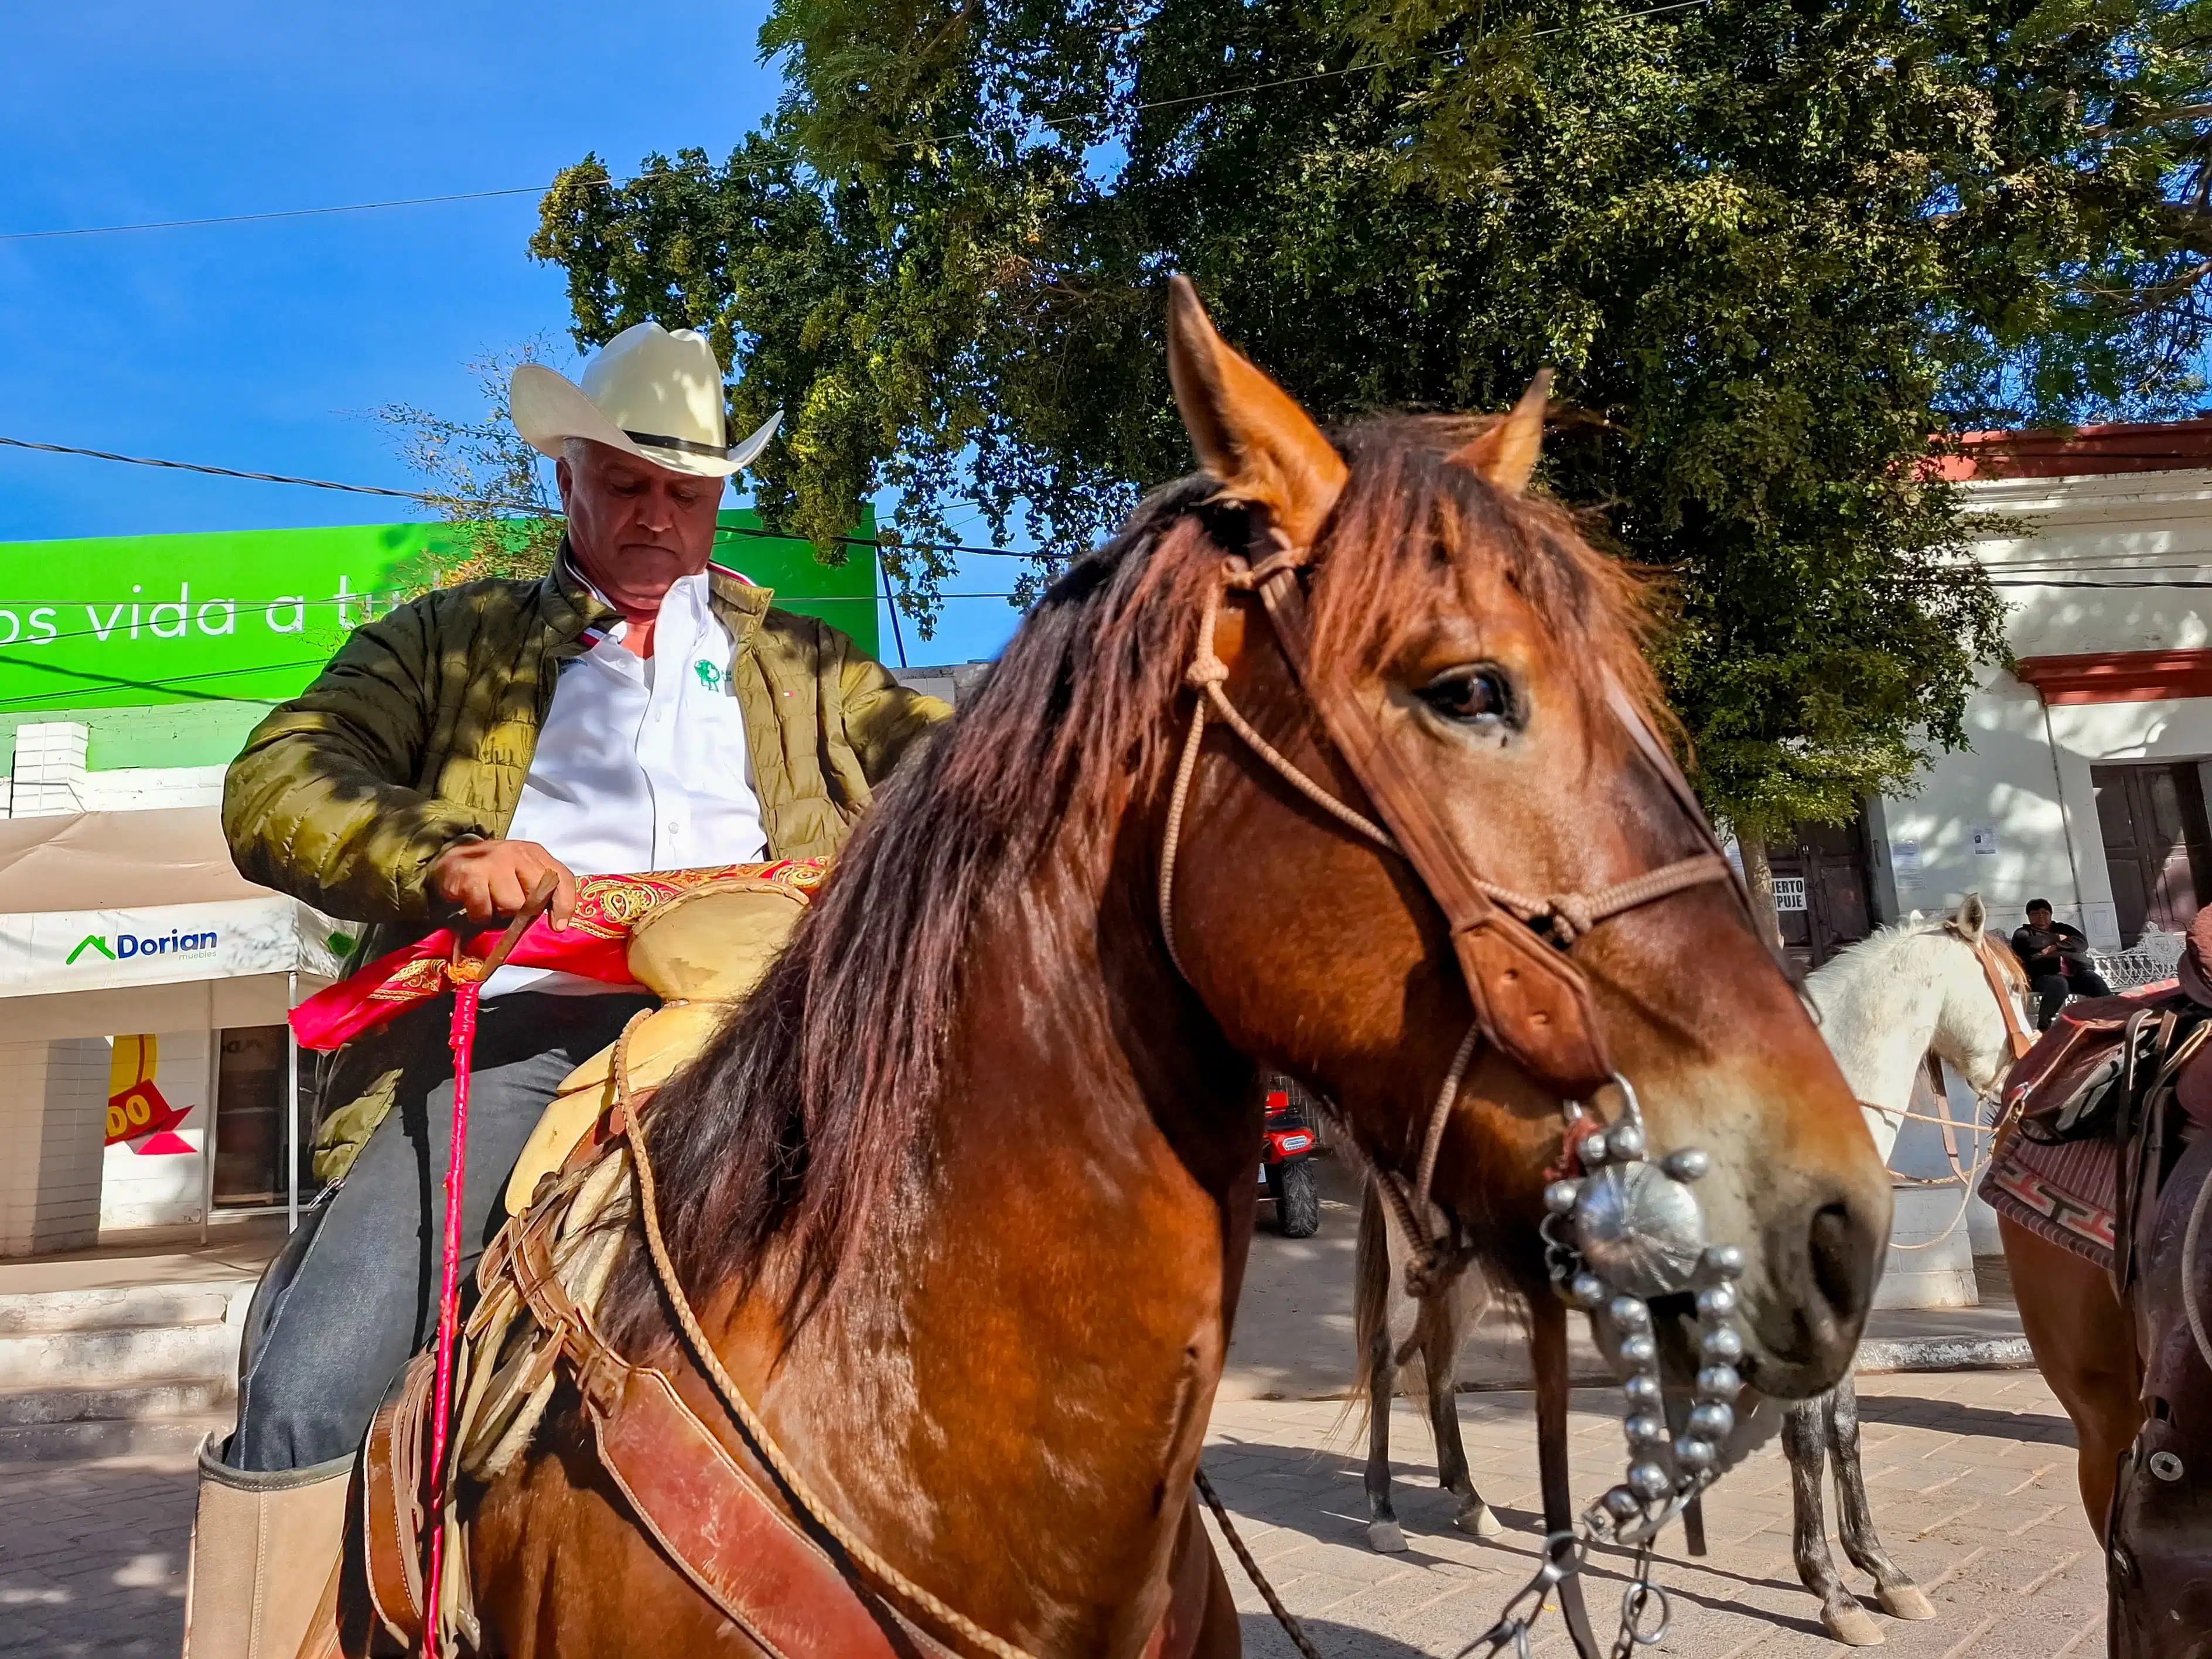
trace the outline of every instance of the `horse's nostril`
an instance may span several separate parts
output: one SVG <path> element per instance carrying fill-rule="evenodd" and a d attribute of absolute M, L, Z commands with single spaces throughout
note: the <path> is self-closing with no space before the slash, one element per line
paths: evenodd
<path fill-rule="evenodd" d="M 1815 1288 L 1839 1320 L 1849 1323 L 1856 1320 L 1870 1297 L 1874 1252 L 1863 1229 L 1844 1203 L 1832 1201 L 1816 1211 L 1811 1221 L 1808 1245 L 1809 1265 Z"/>

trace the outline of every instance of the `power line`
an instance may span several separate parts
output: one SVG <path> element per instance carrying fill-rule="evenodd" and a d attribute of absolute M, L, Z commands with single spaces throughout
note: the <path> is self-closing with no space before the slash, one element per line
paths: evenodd
<path fill-rule="evenodd" d="M 2212 589 L 2212 580 L 2186 579 L 2124 580 L 2037 579 L 2033 580 L 1992 580 L 1990 586 L 1996 587 L 2034 587 L 2063 589 L 2135 590 L 2141 589 Z"/>
<path fill-rule="evenodd" d="M 40 662 L 22 653 L 65 641 L 93 638 L 106 639 L 132 626 L 117 619 L 106 625 L 62 630 L 33 638 L 21 636 L 0 644 L 0 671 L 13 665 L 30 666 L 48 672 L 76 672 L 76 669 Z M 232 604 L 240 609 L 332 605 L 361 608 L 364 623 L 390 613 L 371 613 L 372 593 L 349 593 L 342 598 L 215 599 L 188 602 L 193 611 L 204 605 Z M 58 609 L 82 605 L 89 610 L 100 605 L 138 605 L 151 607 L 175 607 L 187 601 L 140 595 L 131 599 L 12 599 L 0 597 L 0 610 Z M 781 606 L 837 604 L 897 604 L 884 594 L 794 594 L 775 589 L 775 602 Z M 1023 596 L 1009 592 L 958 592 L 937 594 L 937 601 L 1011 600 Z M 189 636 L 189 623 L 185 634 L 152 634 L 152 641 L 181 641 Z M 201 634 L 203 639 L 228 636 L 227 629 L 222 634 Z M 130 640 L 151 644 L 132 633 Z M 350 630 L 354 625 L 341 619 L 341 625 Z M 140 624 L 151 633 L 150 622 Z"/>
<path fill-rule="evenodd" d="M 131 456 L 111 452 L 0 436 L 0 447 L 78 457 L 248 481 L 266 482 L 410 501 L 422 506 L 433 497 L 453 500 L 458 506 L 484 508 L 488 514 L 506 514 L 551 517 L 550 511 L 536 503 L 444 497 L 435 491 L 414 491 L 289 475 L 280 475 L 167 459 Z M 834 544 L 884 550 L 908 550 L 1044 560 L 1060 556 L 965 544 L 880 540 L 853 536 L 830 538 Z M 815 538 L 799 532 L 718 526 L 714 534 L 726 538 L 752 537 L 812 542 Z"/>
<path fill-rule="evenodd" d="M 87 448 L 38 442 L 0 435 L 0 446 L 31 451 L 98 459 L 111 462 L 172 470 L 238 479 L 281 483 L 421 501 L 422 496 L 416 492 L 298 477 L 237 470 L 212 465 L 126 455 Z"/>
<path fill-rule="evenodd" d="M 558 179 L 546 184 L 311 208 L 266 211 L 164 221 L 0 234 L 0 242 L 65 238 L 224 225 L 366 212 L 415 206 L 480 200 L 549 192 Z M 635 174 L 626 183 L 650 182 L 664 179 L 698 179 L 697 173 L 684 171 L 658 171 Z M 618 187 L 611 178 L 581 178 L 569 181 L 608 188 Z"/>
<path fill-rule="evenodd" d="M 32 667 L 46 672 L 70 674 L 93 684 L 72 686 L 53 692 L 0 698 L 0 706 L 11 706 L 117 690 L 136 690 L 173 692 L 180 696 L 206 701 L 238 701 L 221 692 L 178 689 L 190 682 L 326 665 L 325 659 L 314 659 L 287 663 L 261 664 L 152 681 L 138 680 L 55 665 L 17 660 L 11 665 Z"/>
<path fill-rule="evenodd" d="M 1253 82 L 1201 94 L 1137 102 L 1125 112 L 1133 115 L 1157 110 L 1202 106 L 1259 92 L 1380 70 L 1449 57 L 1464 49 L 1458 45 L 1430 52 Z M 1590 23 L 1628 21 L 1709 4 L 1712 0 L 1671 0 L 1667 3 L 1637 11 L 1589 20 Z M 910 147 L 935 147 L 959 138 L 990 136 L 973 129 L 959 132 L 902 142 Z M 1564 33 L 1587 24 L 1566 24 L 1530 32 L 1528 39 L 1540 39 Z M 1053 125 L 1052 117 L 1041 117 L 1043 125 Z"/>

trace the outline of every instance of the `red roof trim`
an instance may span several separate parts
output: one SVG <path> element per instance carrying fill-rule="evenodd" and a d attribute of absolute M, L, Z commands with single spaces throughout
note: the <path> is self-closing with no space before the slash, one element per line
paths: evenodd
<path fill-rule="evenodd" d="M 1934 457 L 1933 467 L 1938 475 L 1954 482 L 2010 477 L 2049 477 L 2212 468 L 2212 416 L 2176 422 L 2085 426 L 2069 434 L 2048 431 L 1995 431 L 1967 433 L 1955 437 L 1966 452 Z"/>
<path fill-rule="evenodd" d="M 2019 659 L 2014 672 L 2023 682 L 2036 688 L 2048 705 L 2057 706 L 2212 696 L 2212 649 L 2197 648 L 2157 652 L 2122 652 L 2030 657 Z"/>

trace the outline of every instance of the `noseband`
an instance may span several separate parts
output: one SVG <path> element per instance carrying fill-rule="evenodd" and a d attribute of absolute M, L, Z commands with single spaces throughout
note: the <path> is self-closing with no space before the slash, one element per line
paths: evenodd
<path fill-rule="evenodd" d="M 1312 673 L 1312 633 L 1298 574 L 1312 554 L 1271 528 L 1272 549 L 1255 562 L 1232 555 L 1206 592 L 1185 681 L 1197 696 L 1170 794 L 1161 857 L 1158 912 L 1169 951 L 1180 972 L 1172 899 L 1185 816 L 1210 712 L 1304 798 L 1381 849 L 1406 860 L 1444 915 L 1474 1014 L 1431 1110 L 1411 1185 L 1395 1170 L 1374 1172 L 1414 1251 L 1407 1287 L 1416 1298 L 1439 1290 L 1473 1255 L 1453 1217 L 1440 1237 L 1425 1222 L 1440 1142 L 1479 1039 L 1486 1037 L 1563 1103 L 1563 1152 L 1545 1197 L 1547 1266 L 1563 1299 L 1589 1312 L 1626 1370 L 1628 1477 L 1586 1512 L 1577 1533 L 1556 1533 L 1547 1559 L 1553 1582 L 1574 1571 L 1589 1536 L 1644 1546 L 1729 1463 L 1743 1343 L 1735 1319 L 1741 1250 L 1705 1242 L 1702 1211 L 1689 1187 L 1711 1167 L 1707 1154 L 1690 1148 L 1651 1163 L 1636 1092 L 1613 1068 L 1598 1033 L 1588 979 L 1567 951 L 1606 919 L 1711 881 L 1731 881 L 1734 874 L 1687 784 L 1639 714 L 1616 690 L 1612 702 L 1705 842 L 1706 850 L 1598 890 L 1534 896 L 1485 878 L 1449 831 L 1438 802 L 1361 703 L 1322 686 Z M 1226 695 L 1227 666 L 1214 650 L 1222 598 L 1233 592 L 1257 592 L 1289 667 L 1346 766 L 1372 803 L 1374 819 L 1345 804 L 1268 743 Z M 1674 1294 L 1692 1297 L 1701 1339 L 1696 1400 L 1678 1437 L 1665 1422 L 1650 1299 Z M 1619 1089 L 1622 1109 L 1602 1128 L 1580 1103 L 1607 1082 Z M 1492 1633 L 1498 1645 L 1527 1643 L 1527 1614 L 1510 1614 Z"/>

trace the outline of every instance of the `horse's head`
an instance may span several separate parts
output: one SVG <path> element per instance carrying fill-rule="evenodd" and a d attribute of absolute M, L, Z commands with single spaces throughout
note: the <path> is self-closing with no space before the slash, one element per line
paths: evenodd
<path fill-rule="evenodd" d="M 1335 1102 L 1369 1158 L 1410 1175 L 1464 1036 L 1483 1030 L 1443 1120 L 1431 1191 L 1480 1249 L 1533 1294 L 1549 1294 L 1537 1235 L 1547 1169 L 1562 1157 L 1562 1096 L 1583 1093 L 1601 1116 L 1620 1109 L 1609 1068 L 1639 1096 L 1654 1155 L 1700 1147 L 1711 1163 L 1698 1189 L 1710 1238 L 1739 1244 L 1747 1260 L 1740 1289 L 1750 1375 L 1767 1392 L 1797 1396 L 1829 1387 L 1850 1363 L 1890 1224 L 1890 1186 L 1851 1097 L 1812 1022 L 1756 932 L 1734 882 L 1701 878 L 1648 900 L 1621 884 L 1713 854 L 1711 834 L 1654 733 L 1666 720 L 1640 647 L 1645 620 L 1632 577 L 1586 545 L 1565 513 L 1523 493 L 1541 443 L 1541 386 L 1501 422 L 1381 419 L 1328 440 L 1271 380 L 1216 337 L 1186 283 L 1176 286 L 1170 362 L 1184 421 L 1216 491 L 1158 532 L 1155 568 L 1188 586 L 1190 628 L 1216 599 L 1224 697 L 1316 791 L 1307 792 L 1216 721 L 1186 786 L 1169 936 L 1184 974 L 1235 1046 L 1309 1078 Z M 1261 595 L 1220 578 L 1232 556 L 1297 572 Z M 1384 850 L 1317 795 L 1390 826 L 1403 850 Z M 1437 873 L 1457 870 L 1486 897 L 1472 898 Z M 1201 639 L 1194 683 L 1212 675 Z"/>
<path fill-rule="evenodd" d="M 2007 944 L 1987 934 L 1985 907 L 1978 894 L 1969 894 L 1955 912 L 1927 932 L 1943 944 L 1939 979 L 1942 997 L 1931 1046 L 1939 1058 L 1959 1072 L 1978 1097 L 1992 1094 L 2012 1064 L 2029 1030 L 2025 1003 L 2030 991 L 2027 975 Z"/>

